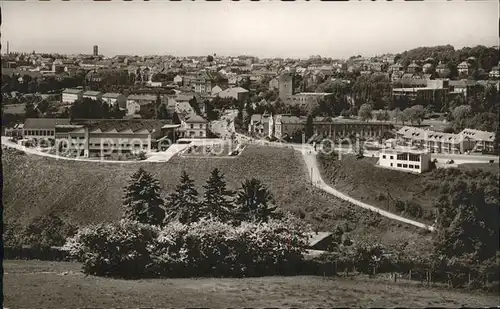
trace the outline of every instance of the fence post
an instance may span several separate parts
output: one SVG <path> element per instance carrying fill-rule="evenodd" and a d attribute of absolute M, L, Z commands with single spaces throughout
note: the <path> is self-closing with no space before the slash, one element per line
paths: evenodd
<path fill-rule="evenodd" d="M 433 271 L 429 272 L 429 286 L 432 286 L 432 272 Z"/>
<path fill-rule="evenodd" d="M 471 275 L 469 271 L 468 276 L 468 288 L 470 291 L 471 283 Z"/>
<path fill-rule="evenodd" d="M 410 268 L 409 273 L 409 280 L 413 279 L 412 278 L 412 271 Z"/>
<path fill-rule="evenodd" d="M 397 282 L 397 273 L 394 273 L 394 282 Z"/>

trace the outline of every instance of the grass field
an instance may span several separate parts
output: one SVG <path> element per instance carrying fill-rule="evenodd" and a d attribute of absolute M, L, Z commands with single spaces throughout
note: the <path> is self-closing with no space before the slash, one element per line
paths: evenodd
<path fill-rule="evenodd" d="M 301 155 L 293 150 L 253 146 L 249 146 L 237 158 L 212 160 L 176 157 L 166 163 L 142 162 L 131 164 L 114 164 L 66 161 L 32 155 L 25 155 L 5 150 L 2 157 L 4 173 L 4 219 L 7 225 L 23 227 L 39 216 L 54 213 L 66 222 L 79 226 L 92 223 L 118 220 L 120 218 L 123 188 L 131 175 L 140 166 L 151 172 L 159 179 L 165 195 L 173 190 L 177 184 L 182 171 L 186 170 L 190 176 L 194 178 L 200 192 L 204 183 L 213 169 L 217 166 L 225 175 L 230 189 L 237 189 L 243 180 L 256 177 L 268 185 L 274 196 L 277 205 L 295 213 L 319 231 L 331 231 L 338 225 L 347 226 L 352 236 L 359 235 L 368 235 L 387 245 L 407 241 L 421 248 L 426 248 L 430 237 L 417 228 L 390 220 L 340 200 L 314 187 L 307 182 L 307 175 Z"/>
<path fill-rule="evenodd" d="M 255 307 L 388 307 L 454 307 L 467 306 L 476 307 L 497 306 L 500 298 L 495 295 L 486 295 L 447 290 L 443 288 L 429 288 L 421 286 L 417 283 L 401 282 L 395 283 L 383 278 L 370 279 L 360 276 L 345 278 L 303 276 L 297 277 L 271 277 L 236 279 L 168 279 L 124 280 L 85 276 L 80 271 L 80 265 L 76 263 L 29 261 L 8 261 L 4 262 L 4 308 L 93 308 L 97 307 L 108 308 L 172 307 L 177 308 L 193 307 L 216 308 Z"/>

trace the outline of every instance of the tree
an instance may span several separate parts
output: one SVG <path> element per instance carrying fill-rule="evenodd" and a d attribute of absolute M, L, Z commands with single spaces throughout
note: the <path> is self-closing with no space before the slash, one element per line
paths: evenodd
<path fill-rule="evenodd" d="M 437 210 L 436 234 L 434 238 L 434 251 L 449 258 L 456 257 L 470 256 L 473 261 L 478 262 L 486 260 L 496 255 L 498 248 L 499 230 L 500 226 L 498 221 L 499 203 L 498 175 L 477 170 L 468 174 L 455 170 L 451 176 L 454 180 L 444 182 L 441 186 L 441 196 L 435 206 Z"/>
<path fill-rule="evenodd" d="M 165 212 L 163 208 L 164 203 L 160 195 L 160 190 L 159 181 L 141 167 L 138 171 L 133 174 L 127 186 L 124 191 L 123 207 L 124 207 L 123 217 L 127 219 L 146 224 L 157 225 L 162 225 L 165 216 Z"/>
<path fill-rule="evenodd" d="M 188 101 L 190 105 L 193 109 L 197 115 L 201 115 L 201 111 L 197 102 L 196 98 L 194 97 Z"/>
<path fill-rule="evenodd" d="M 230 218 L 230 213 L 233 209 L 233 205 L 231 200 L 232 192 L 227 189 L 225 180 L 223 175 L 216 167 L 211 173 L 211 174 L 204 188 L 205 189 L 204 196 L 202 203 L 203 212 L 210 217 L 217 218 L 223 222 L 227 222 Z"/>
<path fill-rule="evenodd" d="M 472 113 L 471 107 L 468 105 L 460 105 L 453 109 L 451 116 L 453 120 L 453 127 L 456 133 L 464 129 L 467 125 L 469 121 L 469 117 L 471 117 Z"/>
<path fill-rule="evenodd" d="M 344 117 L 345 118 L 350 118 L 351 114 L 350 115 L 350 110 L 346 109 L 345 109 L 341 111 L 340 116 Z"/>
<path fill-rule="evenodd" d="M 29 102 L 25 104 L 25 118 L 38 118 L 38 113 L 34 106 L 35 105 L 31 102 Z"/>
<path fill-rule="evenodd" d="M 160 104 L 158 108 L 158 110 L 157 115 L 158 119 L 169 119 L 171 118 L 168 112 L 168 110 L 165 104 Z"/>
<path fill-rule="evenodd" d="M 411 122 L 412 124 L 415 123 L 420 124 L 423 120 L 425 118 L 426 112 L 425 108 L 420 105 L 416 105 L 411 107 L 404 110 L 402 114 L 405 114 L 405 118 Z"/>
<path fill-rule="evenodd" d="M 214 57 L 212 55 L 208 55 L 206 59 L 208 63 L 209 62 L 213 62 L 214 61 Z"/>
<path fill-rule="evenodd" d="M 456 120 L 460 119 L 464 119 L 468 118 L 471 114 L 471 107 L 467 105 L 460 105 L 453 109 L 452 114 L 453 119 Z"/>
<path fill-rule="evenodd" d="M 271 206 L 272 200 L 272 195 L 270 192 L 259 180 L 253 178 L 250 180 L 246 180 L 242 183 L 237 195 L 238 212 L 241 216 L 243 220 L 254 221 L 263 221 L 265 222 L 274 215 L 274 211 L 276 210 L 277 206 Z"/>
<path fill-rule="evenodd" d="M 497 155 L 498 154 L 500 153 L 500 129 L 498 123 L 496 127 L 495 134 L 493 143 L 494 151 Z"/>
<path fill-rule="evenodd" d="M 372 117 L 372 105 L 370 104 L 363 104 L 360 108 L 358 114 L 359 117 L 364 121 L 370 120 Z"/>
<path fill-rule="evenodd" d="M 308 115 L 306 122 L 305 129 L 305 135 L 306 139 L 308 139 L 312 137 L 314 133 L 313 121 L 313 117 L 312 115 Z"/>
<path fill-rule="evenodd" d="M 376 118 L 377 120 L 382 121 L 386 121 L 390 120 L 390 117 L 388 112 L 386 111 L 388 110 L 385 110 L 382 112 L 377 113 Z"/>
<path fill-rule="evenodd" d="M 200 210 L 200 204 L 198 200 L 198 193 L 194 186 L 194 182 L 185 171 L 183 171 L 180 180 L 180 184 L 176 186 L 176 190 L 169 196 L 167 204 L 167 220 L 172 221 L 176 219 L 182 223 L 189 223 L 198 221 L 203 215 Z"/>

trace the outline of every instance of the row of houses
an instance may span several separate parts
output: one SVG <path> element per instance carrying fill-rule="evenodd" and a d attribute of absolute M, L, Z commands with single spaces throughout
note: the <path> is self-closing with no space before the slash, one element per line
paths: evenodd
<path fill-rule="evenodd" d="M 324 137 L 341 138 L 345 138 L 354 135 L 365 138 L 377 138 L 383 136 L 385 132 L 393 130 L 393 125 L 389 123 L 377 122 L 371 122 L 359 121 L 351 119 L 326 117 L 315 117 L 313 120 L 313 129 L 315 135 L 320 135 Z M 304 131 L 306 126 L 307 118 L 290 115 L 280 115 L 256 114 L 251 117 L 248 130 L 249 134 L 253 134 L 277 138 L 280 139 L 289 137 L 299 131 Z"/>
<path fill-rule="evenodd" d="M 428 150 L 433 153 L 463 153 L 471 151 L 494 153 L 494 145 L 495 133 L 471 129 L 465 129 L 457 134 L 437 132 L 415 127 L 404 126 L 396 132 L 396 137 L 407 146 L 412 146 Z"/>

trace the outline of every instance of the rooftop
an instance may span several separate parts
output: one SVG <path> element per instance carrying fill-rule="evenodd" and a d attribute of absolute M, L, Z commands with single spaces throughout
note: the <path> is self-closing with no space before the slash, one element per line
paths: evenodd
<path fill-rule="evenodd" d="M 108 92 L 108 93 L 103 94 L 103 97 L 106 98 L 116 98 L 120 96 L 122 94 L 118 93 L 112 93 Z"/>
<path fill-rule="evenodd" d="M 101 94 L 101 92 L 95 91 L 86 91 L 82 94 L 85 96 L 96 96 Z"/>
<path fill-rule="evenodd" d="M 69 119 L 59 118 L 29 118 L 25 120 L 24 125 L 24 129 L 54 129 L 56 125 L 67 125 L 71 124 Z"/>
<path fill-rule="evenodd" d="M 78 94 L 83 92 L 83 90 L 82 89 L 78 89 L 68 88 L 69 89 L 65 89 L 62 93 L 71 94 Z"/>

